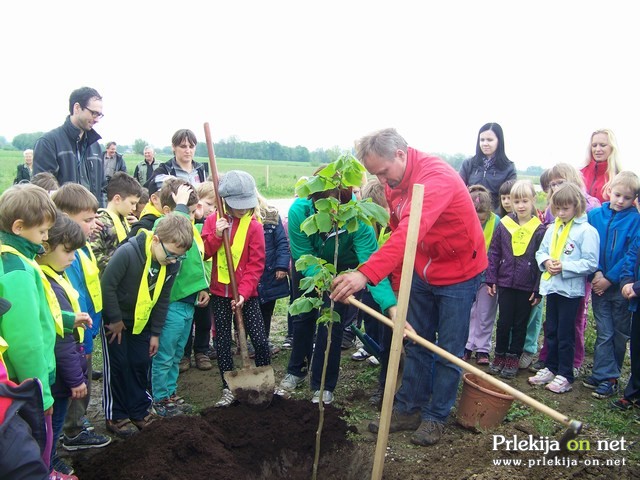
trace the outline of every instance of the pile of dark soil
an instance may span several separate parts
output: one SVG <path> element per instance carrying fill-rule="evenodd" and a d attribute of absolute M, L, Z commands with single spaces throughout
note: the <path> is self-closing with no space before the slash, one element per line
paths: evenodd
<path fill-rule="evenodd" d="M 78 477 L 83 480 L 118 478 L 122 480 L 133 479 L 205 479 L 310 478 L 315 446 L 315 435 L 319 416 L 318 407 L 308 401 L 284 399 L 276 395 L 271 405 L 262 410 L 240 404 L 229 408 L 208 408 L 199 415 L 185 415 L 157 421 L 143 432 L 75 462 Z M 319 478 L 345 478 L 344 472 L 338 469 L 346 463 L 335 459 L 352 457 L 353 447 L 347 437 L 347 432 L 355 430 L 341 418 L 342 410 L 327 405 L 325 412 Z"/>

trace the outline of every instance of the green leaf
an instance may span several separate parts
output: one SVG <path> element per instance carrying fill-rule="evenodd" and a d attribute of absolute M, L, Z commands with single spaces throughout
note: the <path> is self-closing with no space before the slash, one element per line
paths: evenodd
<path fill-rule="evenodd" d="M 346 228 L 349 233 L 352 233 L 358 230 L 359 225 L 357 219 L 353 218 L 355 219 L 352 219 L 348 222 L 346 224 Z"/>
<path fill-rule="evenodd" d="M 319 212 L 314 215 L 317 226 L 317 230 L 323 233 L 329 232 L 333 230 L 334 226 L 331 215 L 325 212 Z M 302 224 L 306 223 L 306 219 L 304 223 Z"/>
<path fill-rule="evenodd" d="M 358 202 L 358 207 L 361 213 L 361 217 L 367 217 L 371 221 L 375 222 L 383 226 L 387 226 L 389 219 L 389 214 L 386 209 L 368 199 L 364 201 Z"/>
<path fill-rule="evenodd" d="M 316 287 L 316 285 L 314 277 L 304 277 L 304 278 L 300 280 L 299 285 L 300 290 L 303 291 L 303 294 L 307 294 L 314 290 Z"/>
<path fill-rule="evenodd" d="M 314 203 L 315 207 L 318 212 L 331 212 L 332 209 L 333 211 L 333 204 L 330 200 L 329 198 L 324 198 L 322 199 L 316 200 Z"/>
<path fill-rule="evenodd" d="M 319 228 L 316 222 L 316 215 L 313 215 L 304 220 L 300 226 L 300 228 L 308 237 L 318 232 Z"/>
<path fill-rule="evenodd" d="M 298 315 L 302 313 L 306 313 L 311 311 L 315 308 L 311 298 L 302 296 L 293 301 L 289 307 L 289 313 L 292 315 Z"/>

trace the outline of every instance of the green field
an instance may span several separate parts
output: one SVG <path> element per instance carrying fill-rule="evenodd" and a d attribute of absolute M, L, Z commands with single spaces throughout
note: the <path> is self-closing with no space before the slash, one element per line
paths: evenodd
<path fill-rule="evenodd" d="M 295 183 L 300 176 L 313 174 L 317 167 L 308 163 L 242 159 L 232 159 L 216 158 L 217 166 L 220 174 L 234 169 L 243 170 L 251 174 L 255 179 L 259 192 L 267 198 L 284 198 L 293 197 Z M 17 165 L 23 162 L 22 151 L 8 151 L 0 150 L 0 193 L 12 185 L 16 172 Z M 129 173 L 133 173 L 136 164 L 143 160 L 143 156 L 135 154 L 126 154 L 125 159 Z M 167 155 L 156 155 L 156 159 L 162 163 L 172 157 Z M 195 158 L 198 162 L 208 163 L 208 158 Z"/>

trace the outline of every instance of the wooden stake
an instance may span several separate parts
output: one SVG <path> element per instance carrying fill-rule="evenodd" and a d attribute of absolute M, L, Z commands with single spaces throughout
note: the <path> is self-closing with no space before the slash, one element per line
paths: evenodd
<path fill-rule="evenodd" d="M 402 269 L 397 309 L 397 315 L 394 321 L 392 338 L 379 426 L 372 475 L 373 480 L 382 480 L 383 470 L 394 397 L 397 381 L 397 375 L 400 359 L 412 279 L 417 246 L 424 192 L 424 186 L 420 184 L 414 184 L 413 189 L 409 222 Z"/>

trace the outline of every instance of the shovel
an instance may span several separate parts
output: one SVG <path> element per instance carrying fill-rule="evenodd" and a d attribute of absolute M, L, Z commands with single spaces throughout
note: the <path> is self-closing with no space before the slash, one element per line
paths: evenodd
<path fill-rule="evenodd" d="M 235 314 L 242 365 L 241 369 L 224 373 L 224 377 L 235 398 L 240 402 L 265 408 L 269 406 L 273 398 L 275 386 L 274 370 L 270 365 L 258 367 L 253 366 L 248 354 L 247 341 L 243 317 L 242 308 L 235 308 Z M 212 180 L 214 186 L 218 215 L 224 212 L 222 200 L 218 192 L 219 183 L 214 150 L 208 122 L 204 126 Z M 228 268 L 230 275 L 230 282 L 233 298 L 237 302 L 239 298 L 236 278 L 230 246 L 230 232 L 227 228 L 223 234 L 223 241 Z"/>

